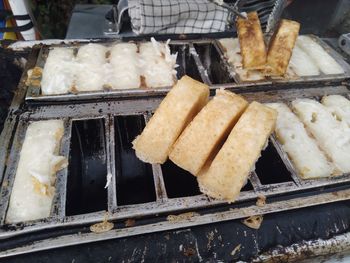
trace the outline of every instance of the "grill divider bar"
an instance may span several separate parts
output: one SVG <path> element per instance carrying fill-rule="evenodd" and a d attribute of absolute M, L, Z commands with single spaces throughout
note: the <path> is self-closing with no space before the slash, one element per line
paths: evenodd
<path fill-rule="evenodd" d="M 162 172 L 161 167 L 159 164 L 152 164 L 152 168 L 154 183 L 157 201 L 158 202 L 162 202 L 167 200 L 168 199 L 167 195 L 164 181 Z"/>
<path fill-rule="evenodd" d="M 160 165 L 158 164 L 152 164 L 152 169 L 154 184 L 156 195 L 156 201 L 159 202 L 163 202 L 167 200 L 168 198 L 165 186 L 162 170 Z M 150 119 L 152 116 L 150 113 L 142 115 L 144 116 L 145 123 L 147 124 Z"/>
<path fill-rule="evenodd" d="M 262 185 L 259 178 L 258 177 L 255 171 L 252 171 L 249 176 L 248 179 L 252 185 L 254 190 L 257 191 L 259 191 L 261 189 Z"/>
<path fill-rule="evenodd" d="M 3 129 L 0 135 L 0 144 L 2 148 L 0 152 L 0 186 L 6 169 L 6 158 L 7 158 L 10 151 L 11 141 L 12 135 L 15 130 L 16 125 L 17 121 L 17 118 L 13 116 L 13 119 L 9 119 L 9 118 L 5 121 Z"/>
<path fill-rule="evenodd" d="M 297 174 L 297 172 L 287 154 L 286 154 L 282 148 L 281 144 L 278 142 L 276 137 L 274 133 L 271 137 L 270 135 L 270 139 L 282 160 L 290 174 L 297 186 L 299 186 L 303 183 Z"/>
<path fill-rule="evenodd" d="M 56 186 L 55 197 L 54 197 L 51 209 L 51 215 L 56 216 L 61 219 L 65 218 L 67 188 L 68 172 L 68 167 L 67 167 L 57 172 L 56 177 Z M 61 143 L 60 155 L 65 156 L 69 160 L 70 143 L 71 139 L 72 120 L 68 118 L 64 118 L 64 134 Z"/>
<path fill-rule="evenodd" d="M 192 43 L 189 44 L 189 49 L 190 53 L 193 58 L 195 62 L 201 77 L 203 82 L 208 85 L 211 86 L 212 84 L 205 69 L 205 68 L 199 58 L 199 56 L 197 52 Z"/>
<path fill-rule="evenodd" d="M 107 148 L 107 175 L 111 176 L 111 180 L 108 186 L 108 209 L 109 213 L 113 213 L 117 208 L 117 203 L 116 184 L 115 151 L 115 135 L 114 116 L 109 114 L 106 118 L 105 124 L 105 128 Z"/>

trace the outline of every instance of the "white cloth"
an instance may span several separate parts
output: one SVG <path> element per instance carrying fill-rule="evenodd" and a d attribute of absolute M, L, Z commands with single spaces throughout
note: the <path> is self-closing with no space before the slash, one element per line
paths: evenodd
<path fill-rule="evenodd" d="M 129 13 L 133 30 L 137 34 L 150 34 L 154 33 L 173 34 L 205 33 L 220 32 L 224 32 L 227 24 L 228 24 L 229 12 L 225 9 L 213 3 L 206 0 L 129 0 Z"/>

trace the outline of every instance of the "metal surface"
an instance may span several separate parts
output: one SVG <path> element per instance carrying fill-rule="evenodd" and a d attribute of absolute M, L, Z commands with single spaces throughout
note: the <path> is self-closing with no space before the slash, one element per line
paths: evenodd
<path fill-rule="evenodd" d="M 278 24 L 284 10 L 287 4 L 287 0 L 276 0 L 275 4 L 270 15 L 268 19 L 266 28 L 265 33 L 268 35 L 272 35 L 276 28 Z"/>
<path fill-rule="evenodd" d="M 341 49 L 348 55 L 350 55 L 350 33 L 346 34 L 343 34 L 339 37 L 338 44 Z"/>
<path fill-rule="evenodd" d="M 120 0 L 117 5 L 113 5 L 111 10 L 112 14 L 112 21 L 106 21 L 106 27 L 104 33 L 107 36 L 111 34 L 113 35 L 118 34 L 119 34 L 122 28 L 123 24 L 123 15 L 127 14 L 128 8 L 128 1 L 126 0 Z"/>
<path fill-rule="evenodd" d="M 350 67 L 343 59 L 340 55 L 324 42 L 315 36 L 312 36 L 342 67 L 346 73 L 337 75 L 326 75 L 322 73 L 318 76 L 308 77 L 302 77 L 286 79 L 268 79 L 260 81 L 250 82 L 243 82 L 228 63 L 224 55 L 224 52 L 218 41 L 212 39 L 179 41 L 181 40 L 170 42 L 170 47 L 173 53 L 178 52 L 177 64 L 180 66 L 177 69 L 177 79 L 186 74 L 193 78 L 210 85 L 213 89 L 223 87 L 228 87 L 235 88 L 235 91 L 246 91 L 247 87 L 256 89 L 263 88 L 262 86 L 274 84 L 288 84 L 282 88 L 294 88 L 293 84 L 315 83 L 328 82 L 339 83 L 344 80 L 350 78 Z M 26 103 L 51 103 L 96 100 L 119 98 L 130 98 L 165 95 L 169 91 L 170 87 L 159 88 L 155 89 L 137 89 L 84 92 L 73 94 L 51 95 L 43 96 L 39 87 L 29 86 L 26 96 Z M 43 68 L 49 51 L 49 47 L 43 47 L 38 55 L 37 66 Z M 77 43 L 74 45 L 51 45 L 51 47 L 58 46 L 63 46 L 76 49 L 82 43 Z M 109 45 L 116 42 L 110 41 L 104 44 Z M 278 88 L 278 85 L 273 86 Z"/>
<path fill-rule="evenodd" d="M 96 234 L 97 233 L 85 233 L 75 234 L 52 238 L 46 240 L 33 242 L 32 244 L 23 246 L 18 248 L 0 251 L 0 258 L 33 252 L 79 244 L 95 242 L 111 239 L 137 235 L 187 227 L 226 221 L 241 218 L 247 217 L 247 215 L 259 215 L 299 208 L 313 206 L 313 205 L 347 200 L 350 198 L 350 190 L 344 190 L 330 193 L 320 194 L 317 198 L 313 197 L 308 197 L 296 198 L 291 200 L 275 202 L 276 203 L 267 204 L 263 207 L 252 206 L 240 209 L 229 209 L 228 211 L 220 212 L 213 214 L 196 215 L 190 218 L 177 221 L 168 221 L 156 223 L 149 225 L 136 226 L 122 229 L 114 229 L 108 232 Z M 339 244 L 339 240 L 335 239 L 332 243 Z M 286 255 L 277 255 L 283 258 L 287 258 Z M 342 246 L 348 247 L 347 242 Z M 302 245 L 298 249 L 303 250 Z M 268 258 L 267 256 L 261 257 Z M 291 253 L 293 248 L 289 252 Z"/>
<path fill-rule="evenodd" d="M 312 240 L 294 244 L 291 246 L 283 248 L 276 248 L 268 252 L 262 254 L 257 257 L 251 261 L 252 263 L 263 262 L 299 262 L 303 263 L 330 262 L 338 263 L 343 262 L 349 262 L 350 258 L 349 254 L 350 252 L 350 233 L 346 233 L 327 240 L 321 239 Z M 318 256 L 317 258 L 301 261 L 304 259 Z M 333 253 L 342 253 L 338 255 L 338 256 Z M 319 257 L 321 256 L 328 256 L 326 257 Z"/>
<path fill-rule="evenodd" d="M 160 104 L 161 98 L 155 97 L 142 98 L 71 105 L 58 105 L 31 107 L 20 116 L 17 129 L 10 127 L 12 134 L 16 131 L 8 163 L 0 193 L 0 216 L 1 220 L 0 238 L 5 239 L 47 229 L 88 225 L 104 220 L 107 211 L 109 220 L 118 221 L 137 217 L 142 227 L 132 227 L 118 226 L 118 230 L 114 230 L 105 234 L 83 234 L 75 233 L 68 237 L 48 236 L 49 240 L 39 241 L 31 249 L 35 250 L 80 243 L 112 238 L 177 228 L 250 216 L 253 210 L 257 213 L 268 213 L 348 199 L 347 186 L 350 181 L 350 175 L 310 181 L 304 181 L 298 178 L 292 165 L 273 136 L 269 146 L 263 153 L 257 164 L 255 172 L 250 175 L 248 185 L 244 187 L 236 203 L 228 205 L 221 201 L 211 199 L 199 193 L 194 185 L 185 191 L 181 189 L 193 184 L 194 177 L 186 172 L 173 168 L 171 164 L 147 166 L 137 159 L 130 145 L 131 140 L 142 130 L 142 126 L 150 119 L 150 113 Z M 69 210 L 72 190 L 67 187 L 67 183 L 76 173 L 68 167 L 57 174 L 56 193 L 50 218 L 12 225 L 5 224 L 5 217 L 20 151 L 28 122 L 56 118 L 64 119 L 65 131 L 61 146 L 61 154 L 68 158 L 78 151 L 74 147 L 74 142 L 79 137 L 91 140 L 83 147 L 92 147 L 91 135 L 72 129 L 80 122 L 91 122 L 97 124 L 96 120 L 101 120 L 104 124 L 102 135 L 106 161 L 104 165 L 106 173 L 102 174 L 99 180 L 106 180 L 107 174 L 111 174 L 112 178 L 107 190 L 106 197 L 96 197 L 98 203 L 107 208 L 82 213 Z M 249 101 L 256 100 L 261 102 L 288 101 L 303 97 L 319 98 L 328 94 L 348 95 L 348 89 L 344 86 L 328 87 L 271 91 L 269 87 L 260 92 L 246 92 L 241 94 Z M 171 222 L 166 219 L 166 215 L 181 213 L 185 211 L 197 212 L 201 215 L 184 222 Z M 261 195 L 268 197 L 271 205 L 260 208 L 250 204 Z M 126 172 L 136 168 L 140 177 L 125 186 L 125 176 L 134 176 Z M 29 246 L 24 248 L 0 252 L 2 256 L 28 252 Z M 136 188 L 142 178 L 149 176 L 151 183 L 143 186 L 144 193 Z M 130 198 L 140 195 L 138 200 L 130 203 Z M 176 177 L 177 183 L 174 188 L 171 179 Z M 89 167 L 92 163 L 88 160 L 83 160 Z M 132 163 L 125 166 L 125 158 Z M 93 159 L 101 158 L 97 153 Z M 154 198 L 149 194 L 154 191 Z M 182 184 L 179 180 L 186 180 Z"/>
<path fill-rule="evenodd" d="M 236 5 L 232 6 L 228 4 L 227 4 L 224 2 L 221 3 L 216 0 L 207 0 L 223 8 L 228 10 L 231 13 L 236 16 L 238 16 L 244 19 L 247 19 L 247 15 L 240 12 L 237 7 Z"/>

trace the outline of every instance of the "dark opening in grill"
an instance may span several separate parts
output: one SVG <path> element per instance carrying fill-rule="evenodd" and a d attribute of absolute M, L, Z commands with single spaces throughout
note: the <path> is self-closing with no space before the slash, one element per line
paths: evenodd
<path fill-rule="evenodd" d="M 262 184 L 272 184 L 285 182 L 292 181 L 290 173 L 287 169 L 278 153 L 276 149 L 270 141 L 267 147 L 263 152 L 261 156 L 256 164 L 256 172 Z"/>
<path fill-rule="evenodd" d="M 69 159 L 67 186 L 66 215 L 74 215 L 106 210 L 107 206 L 107 194 L 104 186 L 106 183 L 107 167 L 106 158 L 107 158 L 105 137 L 104 124 L 104 119 L 93 119 L 89 120 L 73 121 L 72 126 L 72 132 Z"/>
<path fill-rule="evenodd" d="M 179 80 L 182 76 L 187 75 L 199 81 L 202 81 L 202 79 L 199 71 L 195 61 L 192 54 L 190 53 L 190 49 L 189 45 L 175 45 L 173 44 L 168 46 L 170 46 L 171 53 L 178 53 L 177 58 L 177 64 L 180 65 L 176 68 L 177 72 L 177 77 Z"/>
<path fill-rule="evenodd" d="M 200 194 L 196 178 L 188 172 L 182 169 L 169 160 L 162 165 L 161 164 L 163 175 L 164 181 L 167 193 L 169 198 L 173 198 L 190 196 L 194 196 Z"/>
<path fill-rule="evenodd" d="M 193 44 L 205 69 L 212 84 L 216 84 L 235 83 L 234 79 L 230 76 L 230 72 L 228 71 L 228 67 L 226 66 L 225 61 L 220 58 L 220 55 L 214 44 L 210 43 L 203 44 Z"/>
<path fill-rule="evenodd" d="M 138 134 L 139 135 L 145 126 L 145 121 L 143 116 L 119 116 L 115 118 L 115 137 L 116 165 L 117 201 L 118 205 L 124 205 L 145 203 L 155 201 L 156 197 L 153 180 L 152 166 L 139 160 L 136 156 L 132 146 L 132 142 Z"/>

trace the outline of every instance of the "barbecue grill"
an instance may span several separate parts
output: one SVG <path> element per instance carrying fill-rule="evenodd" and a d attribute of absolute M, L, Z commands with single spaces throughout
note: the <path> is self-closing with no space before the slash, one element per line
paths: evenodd
<path fill-rule="evenodd" d="M 28 60 L 9 111 L 0 139 L 3 150 L 0 154 L 0 250 L 0 258 L 49 249 L 113 239 L 119 239 L 164 231 L 180 230 L 203 225 L 222 223 L 257 215 L 264 215 L 269 219 L 269 214 L 292 210 L 342 201 L 350 199 L 350 174 L 325 179 L 303 180 L 298 177 L 296 170 L 274 135 L 270 137 L 268 145 L 261 156 L 236 202 L 231 204 L 212 199 L 200 193 L 194 177 L 169 161 L 162 165 L 148 165 L 137 159 L 131 145 L 132 140 L 141 132 L 170 87 L 155 89 L 112 90 L 72 94 L 43 96 L 38 85 L 26 85 L 28 70 L 34 67 L 44 67 L 46 58 L 50 49 L 57 46 L 76 49 L 84 42 L 75 41 L 70 43 L 42 45 L 30 48 Z M 204 39 L 173 40 L 170 44 L 172 52 L 178 52 L 177 79 L 186 74 L 209 85 L 212 93 L 220 87 L 241 94 L 249 101 L 289 103 L 296 98 L 309 98 L 320 100 L 322 96 L 338 94 L 350 98 L 348 86 L 350 68 L 341 55 L 320 39 L 312 36 L 343 68 L 345 73 L 338 75 L 325 75 L 287 80 L 281 79 L 244 83 L 234 74 L 217 39 L 208 36 Z M 68 167 L 58 172 L 54 200 L 49 218 L 9 225 L 5 219 L 21 148 L 28 125 L 36 120 L 60 119 L 64 120 L 65 133 L 61 142 L 60 155 L 67 157 L 69 161 Z M 114 229 L 100 233 L 91 232 L 89 226 L 105 221 L 114 222 Z M 347 241 L 341 249 L 347 249 L 348 235 L 329 242 L 331 246 Z M 116 40 L 99 39 L 93 41 L 109 45 Z M 256 205 L 256 200 L 267 197 L 267 203 L 263 206 Z M 270 259 L 269 255 L 261 255 L 256 262 Z M 276 255 L 292 253 L 287 249 L 282 252 L 272 251 Z M 138 42 L 144 39 L 133 39 Z"/>

